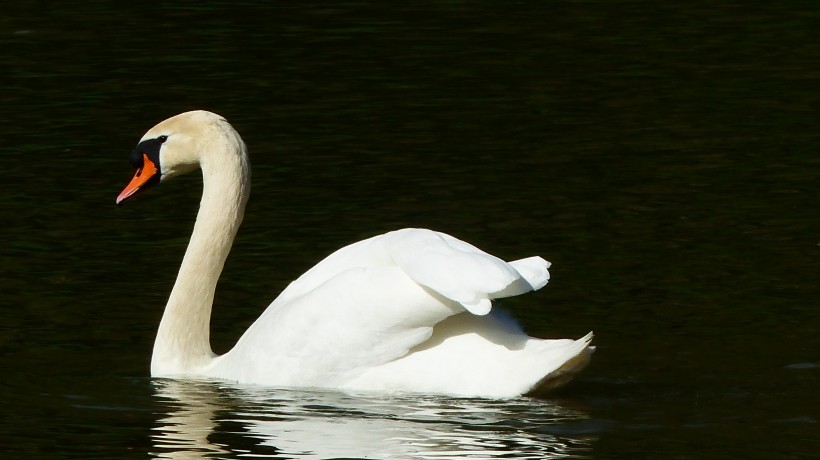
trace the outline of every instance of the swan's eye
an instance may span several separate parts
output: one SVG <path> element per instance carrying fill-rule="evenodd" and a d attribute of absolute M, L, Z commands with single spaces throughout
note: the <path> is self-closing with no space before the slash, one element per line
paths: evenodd
<path fill-rule="evenodd" d="M 168 138 L 168 136 L 166 135 L 162 135 L 157 138 L 160 142 L 160 143 L 164 143 Z"/>

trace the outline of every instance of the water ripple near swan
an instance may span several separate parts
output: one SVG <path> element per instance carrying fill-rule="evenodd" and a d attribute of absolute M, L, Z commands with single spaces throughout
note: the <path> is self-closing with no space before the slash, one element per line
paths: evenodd
<path fill-rule="evenodd" d="M 524 398 L 509 401 L 405 395 L 390 396 L 326 391 L 239 387 L 219 382 L 157 381 L 155 395 L 165 409 L 151 435 L 155 455 L 159 458 L 223 458 L 227 456 L 249 456 L 267 458 L 408 458 L 430 459 L 453 458 L 487 459 L 500 458 L 541 458 L 555 459 L 587 457 L 593 437 L 583 433 L 575 435 L 560 427 L 570 427 L 588 418 L 582 411 L 549 401 Z"/>

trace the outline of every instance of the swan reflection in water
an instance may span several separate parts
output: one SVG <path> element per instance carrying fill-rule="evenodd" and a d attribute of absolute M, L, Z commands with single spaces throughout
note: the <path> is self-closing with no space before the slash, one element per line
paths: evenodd
<path fill-rule="evenodd" d="M 223 382 L 160 380 L 155 382 L 157 399 L 164 408 L 152 435 L 154 454 L 158 458 L 181 459 L 249 456 L 268 458 L 410 458 L 431 459 L 454 458 L 585 458 L 589 452 L 591 439 L 582 435 L 566 435 L 566 427 L 587 419 L 585 413 L 548 401 L 523 398 L 507 400 L 452 398 L 438 396 L 353 394 L 332 391 L 281 389 L 235 386 Z"/>

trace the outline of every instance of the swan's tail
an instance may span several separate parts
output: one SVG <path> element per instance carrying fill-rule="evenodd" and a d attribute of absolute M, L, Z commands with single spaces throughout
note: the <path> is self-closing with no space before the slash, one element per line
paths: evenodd
<path fill-rule="evenodd" d="M 566 354 L 566 361 L 556 369 L 549 373 L 539 380 L 527 394 L 532 395 L 543 395 L 551 392 L 565 385 L 575 378 L 589 363 L 596 347 L 590 346 L 591 341 L 594 333 L 590 332 L 587 335 L 575 341 L 567 347 Z"/>

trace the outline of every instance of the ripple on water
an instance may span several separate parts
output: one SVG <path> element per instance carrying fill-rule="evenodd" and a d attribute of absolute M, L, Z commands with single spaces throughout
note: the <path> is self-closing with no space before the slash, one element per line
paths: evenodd
<path fill-rule="evenodd" d="M 164 381 L 157 384 L 156 395 L 165 408 L 151 438 L 159 458 L 176 458 L 190 454 L 216 456 L 239 453 L 270 458 L 452 458 L 579 458 L 588 453 L 595 428 L 583 424 L 588 417 L 585 413 L 550 401 L 523 398 L 509 401 L 421 396 L 394 396 L 356 395 L 327 391 L 278 390 L 234 387 L 220 383 Z"/>

